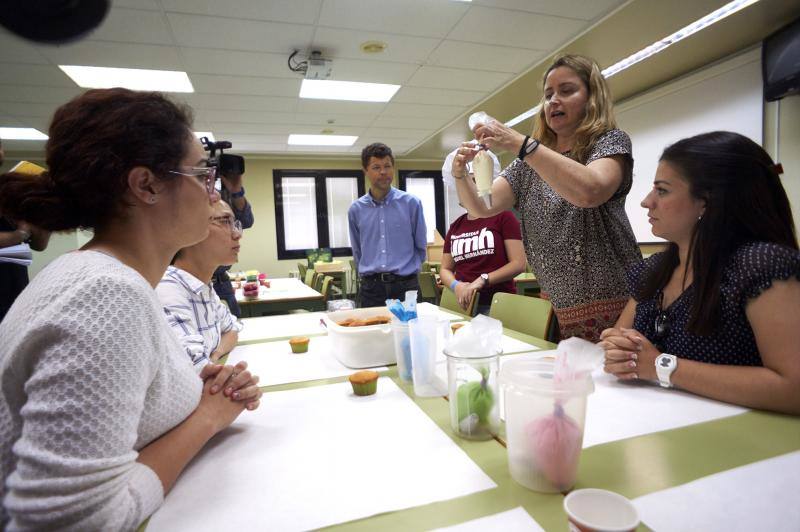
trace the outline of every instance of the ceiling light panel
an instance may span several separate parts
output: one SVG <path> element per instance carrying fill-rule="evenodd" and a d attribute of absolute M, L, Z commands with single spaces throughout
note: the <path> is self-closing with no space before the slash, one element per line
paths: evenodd
<path fill-rule="evenodd" d="M 100 67 L 87 66 L 59 65 L 60 69 L 66 73 L 78 86 L 86 88 L 104 88 L 121 87 L 133 90 L 140 90 L 184 93 L 193 93 L 194 89 L 186 72 L 158 70 Z"/>
<path fill-rule="evenodd" d="M 358 136 L 332 135 L 316 135 L 294 134 L 290 134 L 287 142 L 289 145 L 304 146 L 352 146 L 358 138 Z"/>
<path fill-rule="evenodd" d="M 302 81 L 299 98 L 334 100 L 373 102 L 389 102 L 399 89 L 401 85 L 325 80 L 307 80 Z"/>
<path fill-rule="evenodd" d="M 32 128 L 2 127 L 0 127 L 0 139 L 7 140 L 47 140 L 48 136 L 36 129 Z"/>

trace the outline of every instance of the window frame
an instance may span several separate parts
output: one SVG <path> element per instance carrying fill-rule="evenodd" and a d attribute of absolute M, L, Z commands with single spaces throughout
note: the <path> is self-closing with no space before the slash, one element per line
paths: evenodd
<path fill-rule="evenodd" d="M 435 227 L 443 239 L 448 229 L 445 210 L 445 201 L 444 184 L 441 176 L 441 172 L 429 170 L 400 170 L 398 183 L 401 190 L 406 191 L 406 182 L 408 178 L 424 178 L 433 179 L 436 220 Z"/>
<path fill-rule="evenodd" d="M 282 179 L 295 177 L 302 178 L 314 178 L 316 203 L 317 207 L 316 220 L 318 244 L 319 249 L 329 247 L 329 240 L 327 191 L 326 178 L 355 178 L 357 182 L 358 198 L 366 193 L 363 170 L 330 170 L 274 169 L 273 174 L 273 180 L 277 250 L 278 260 L 306 259 L 306 250 L 286 250 L 284 218 Z M 352 256 L 352 247 L 337 247 L 331 249 L 333 256 Z"/>

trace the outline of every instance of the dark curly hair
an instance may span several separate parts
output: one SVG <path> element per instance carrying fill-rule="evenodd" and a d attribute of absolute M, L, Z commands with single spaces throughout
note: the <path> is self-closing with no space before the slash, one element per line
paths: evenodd
<path fill-rule="evenodd" d="M 177 167 L 186 154 L 191 131 L 192 113 L 188 107 L 174 102 L 159 92 L 142 92 L 114 88 L 90 90 L 61 106 L 55 113 L 50 126 L 46 152 L 48 171 L 38 177 L 9 173 L 0 177 L 0 210 L 7 219 L 24 220 L 49 231 L 64 231 L 79 228 L 99 228 L 119 216 L 126 206 L 124 199 L 129 171 L 136 166 L 147 167 L 161 179 L 171 179 L 168 171 Z"/>
<path fill-rule="evenodd" d="M 364 147 L 361 154 L 362 168 L 366 169 L 369 163 L 371 157 L 382 159 L 388 156 L 394 166 L 395 162 L 391 148 L 382 143 L 374 143 Z"/>

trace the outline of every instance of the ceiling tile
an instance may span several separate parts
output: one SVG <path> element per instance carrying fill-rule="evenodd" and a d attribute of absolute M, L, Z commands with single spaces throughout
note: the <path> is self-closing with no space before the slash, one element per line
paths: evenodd
<path fill-rule="evenodd" d="M 26 63 L 39 64 L 48 64 L 47 60 L 33 44 L 14 35 L 0 26 L 0 62 Z"/>
<path fill-rule="evenodd" d="M 297 99 L 291 98 L 260 96 L 228 95 L 188 94 L 181 94 L 179 97 L 189 103 L 193 108 L 202 109 L 232 110 L 255 111 L 293 111 Z"/>
<path fill-rule="evenodd" d="M 386 104 L 382 103 L 366 102 L 358 102 L 325 100 L 299 99 L 296 111 L 299 113 L 309 113 L 321 115 L 338 114 L 363 114 L 376 115 L 383 109 Z"/>
<path fill-rule="evenodd" d="M 408 141 L 408 142 L 421 140 L 432 133 L 436 130 L 430 129 L 396 129 L 391 127 L 391 121 L 386 121 L 386 127 L 381 127 L 377 125 L 364 131 L 363 134 L 365 137 L 380 138 L 387 139 L 386 142 L 391 147 L 395 141 L 399 142 Z"/>
<path fill-rule="evenodd" d="M 249 110 L 230 110 L 208 109 L 197 109 L 194 114 L 198 120 L 214 123 L 218 121 L 231 122 L 260 124 L 277 123 L 292 123 L 295 114 L 291 112 L 259 111 Z"/>
<path fill-rule="evenodd" d="M 592 20 L 606 14 L 627 0 L 560 0 L 556 1 L 550 0 L 473 0 L 474 5 L 518 10 L 549 15 L 553 15 L 586 20 Z"/>
<path fill-rule="evenodd" d="M 380 116 L 373 125 L 373 127 L 380 127 L 404 129 L 437 129 L 450 121 L 439 118 L 421 117 L 412 117 L 394 116 L 388 117 Z"/>
<path fill-rule="evenodd" d="M 50 126 L 51 118 L 49 117 L 23 116 L 20 116 L 16 119 L 21 123 L 21 127 L 31 127 L 37 129 L 42 132 L 46 134 Z"/>
<path fill-rule="evenodd" d="M 212 130 L 217 134 L 237 137 L 242 134 L 251 135 L 287 135 L 291 133 L 302 134 L 323 134 L 321 129 L 332 129 L 336 135 L 357 135 L 361 133 L 364 128 L 360 126 L 328 126 L 304 125 L 288 123 L 284 124 L 253 124 L 222 122 L 212 123 Z"/>
<path fill-rule="evenodd" d="M 290 71 L 287 66 L 288 55 L 277 54 L 194 48 L 180 48 L 180 53 L 187 72 L 227 75 L 276 77 L 298 79 L 298 74 Z"/>
<path fill-rule="evenodd" d="M 169 46 L 93 41 L 87 40 L 72 44 L 57 46 L 38 46 L 39 51 L 54 64 L 150 69 L 182 71 L 183 67 L 176 48 Z"/>
<path fill-rule="evenodd" d="M 349 30 L 321 27 L 315 32 L 312 48 L 321 50 L 324 56 L 335 60 L 339 58 L 347 58 L 410 63 L 422 63 L 441 41 L 437 38 L 415 37 L 375 32 L 355 32 Z M 387 47 L 381 54 L 366 54 L 360 50 L 360 45 L 367 41 L 380 41 L 386 43 Z"/>
<path fill-rule="evenodd" d="M 348 126 L 368 126 L 378 117 L 378 111 L 374 113 L 354 114 L 350 113 L 342 114 L 329 113 L 325 114 L 315 113 L 296 113 L 291 123 L 329 127 Z M 334 123 L 327 123 L 330 119 Z"/>
<path fill-rule="evenodd" d="M 485 92 L 454 90 L 456 89 L 442 89 L 404 86 L 403 85 L 392 100 L 392 103 L 415 103 L 435 105 L 453 105 L 468 106 L 473 104 L 487 95 Z"/>
<path fill-rule="evenodd" d="M 444 40 L 428 59 L 427 64 L 431 66 L 438 66 L 513 73 L 519 73 L 527 70 L 532 64 L 536 63 L 548 53 L 543 50 L 534 50 L 519 48 L 496 46 L 459 41 Z"/>
<path fill-rule="evenodd" d="M 6 114 L 14 116 L 23 116 L 50 119 L 56 110 L 64 102 L 54 103 L 33 103 L 11 102 L 4 102 L 0 101 L 0 110 Z"/>
<path fill-rule="evenodd" d="M 302 24 L 314 24 L 320 10 L 321 0 L 271 0 L 267 3 L 263 0 L 227 0 L 223 2 L 216 0 L 162 0 L 165 11 L 170 12 L 208 15 L 220 17 L 283 22 Z"/>
<path fill-rule="evenodd" d="M 194 74 L 189 75 L 196 92 L 201 93 L 274 96 L 297 97 L 300 89 L 301 79 L 230 76 L 203 74 Z"/>
<path fill-rule="evenodd" d="M 486 8 L 477 6 L 471 8 L 450 34 L 448 39 L 541 50 L 555 49 L 588 25 L 586 21 L 508 10 Z"/>
<path fill-rule="evenodd" d="M 23 83 L 27 85 L 52 86 L 55 87 L 75 87 L 75 83 L 62 71 L 57 66 L 49 65 L 38 65 L 18 63 L 0 63 L 0 84 L 8 84 Z"/>
<path fill-rule="evenodd" d="M 167 16 L 173 31 L 176 43 L 181 46 L 235 50 L 271 52 L 285 52 L 287 58 L 292 49 L 306 49 L 310 43 L 313 33 L 313 26 L 213 17 L 171 13 Z"/>
<path fill-rule="evenodd" d="M 48 87 L 24 85 L 0 85 L 0 101 L 7 102 L 38 103 L 44 103 L 61 104 L 66 102 L 84 91 L 76 86 L 71 87 Z"/>
<path fill-rule="evenodd" d="M 173 45 L 172 39 L 164 15 L 159 11 L 119 8 L 113 7 L 98 28 L 89 35 L 89 39 L 94 40 L 151 44 Z"/>
<path fill-rule="evenodd" d="M 384 62 L 372 60 L 338 59 L 333 61 L 332 75 L 330 79 L 345 81 L 353 81 L 394 84 L 403 84 L 419 69 L 417 64 Z"/>
<path fill-rule="evenodd" d="M 512 74 L 472 70 L 424 66 L 419 69 L 409 81 L 408 85 L 413 86 L 432 87 L 446 89 L 451 87 L 470 88 L 479 91 L 492 91 L 510 78 Z"/>
<path fill-rule="evenodd" d="M 141 9 L 156 10 L 161 10 L 158 0 L 114 0 L 113 7 L 121 7 Z"/>
<path fill-rule="evenodd" d="M 426 117 L 443 119 L 451 116 L 457 113 L 464 112 L 467 108 L 460 106 L 438 105 L 430 105 L 389 102 L 386 106 L 381 115 L 383 117 L 399 116 L 410 117 Z"/>
<path fill-rule="evenodd" d="M 469 8 L 468 4 L 450 1 L 406 0 L 399 2 L 395 0 L 369 0 L 368 7 L 363 0 L 324 0 L 319 20 L 319 26 L 347 28 L 363 31 L 382 31 L 399 34 L 434 37 L 444 37 Z"/>

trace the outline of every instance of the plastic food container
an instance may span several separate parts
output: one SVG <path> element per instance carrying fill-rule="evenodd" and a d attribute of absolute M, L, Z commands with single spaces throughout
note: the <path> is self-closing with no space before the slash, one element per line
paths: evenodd
<path fill-rule="evenodd" d="M 514 480 L 531 490 L 549 493 L 568 491 L 575 483 L 582 446 L 587 397 L 594 389 L 591 376 L 567 382 L 558 382 L 555 378 L 555 367 L 553 361 L 520 359 L 512 359 L 505 363 L 500 372 L 499 382 L 504 395 L 509 472 Z"/>
<path fill-rule="evenodd" d="M 395 344 L 391 321 L 384 324 L 354 327 L 345 327 L 337 324 L 347 319 L 364 319 L 380 316 L 390 318 L 391 314 L 388 309 L 378 307 L 330 312 L 324 318 L 332 351 L 337 360 L 347 367 L 356 369 L 392 365 L 396 363 Z"/>

